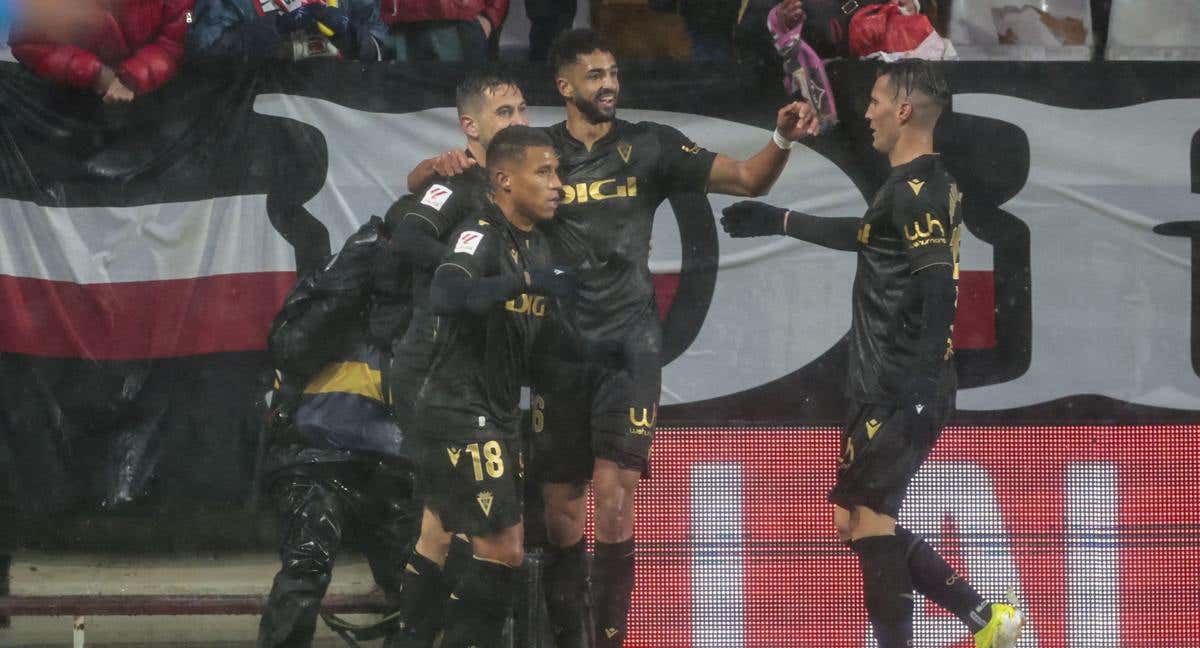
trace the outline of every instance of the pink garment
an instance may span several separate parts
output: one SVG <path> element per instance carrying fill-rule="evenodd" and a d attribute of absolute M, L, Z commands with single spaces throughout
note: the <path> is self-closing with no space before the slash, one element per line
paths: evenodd
<path fill-rule="evenodd" d="M 801 37 L 804 20 L 791 29 L 786 28 L 780 5 L 776 5 L 768 14 L 767 25 L 772 35 L 775 48 L 784 60 L 784 87 L 793 97 L 802 98 L 816 109 L 821 119 L 822 132 L 839 122 L 831 86 L 822 60 L 816 53 Z"/>

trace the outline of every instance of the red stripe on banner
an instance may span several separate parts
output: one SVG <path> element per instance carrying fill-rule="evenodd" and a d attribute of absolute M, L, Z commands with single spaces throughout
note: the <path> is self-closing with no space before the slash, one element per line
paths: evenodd
<path fill-rule="evenodd" d="M 995 294 L 994 273 L 990 271 L 960 271 L 958 305 L 953 338 L 955 349 L 987 349 L 994 348 L 996 344 L 995 311 Z"/>
<path fill-rule="evenodd" d="M 174 357 L 221 352 L 261 350 L 266 348 L 266 334 L 270 324 L 295 280 L 293 271 L 231 274 L 189 279 L 101 284 L 84 284 L 0 275 L 0 303 L 5 303 L 5 316 L 0 322 L 0 351 L 40 356 L 116 360 Z"/>
<path fill-rule="evenodd" d="M 669 312 L 677 293 L 680 280 L 680 275 L 677 273 L 669 274 L 657 274 L 653 275 L 653 282 L 655 290 L 656 300 L 660 320 L 665 320 Z"/>

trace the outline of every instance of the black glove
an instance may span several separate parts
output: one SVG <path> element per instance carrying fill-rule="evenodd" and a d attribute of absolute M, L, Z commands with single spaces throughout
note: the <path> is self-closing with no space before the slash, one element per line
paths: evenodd
<path fill-rule="evenodd" d="M 724 230 L 733 237 L 738 238 L 775 235 L 784 235 L 784 215 L 788 210 L 756 201 L 740 201 L 721 210 L 723 215 L 720 221 Z"/>
<path fill-rule="evenodd" d="M 561 298 L 569 298 L 574 297 L 578 290 L 578 281 L 574 272 L 566 269 L 554 267 L 530 268 L 526 273 L 528 278 L 527 286 L 530 292 L 536 294 Z"/>

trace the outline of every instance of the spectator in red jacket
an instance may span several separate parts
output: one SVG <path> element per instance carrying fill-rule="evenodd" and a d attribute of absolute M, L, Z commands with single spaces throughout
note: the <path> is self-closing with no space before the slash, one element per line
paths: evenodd
<path fill-rule="evenodd" d="M 45 34 L 34 31 L 18 32 L 9 39 L 14 57 L 39 76 L 60 84 L 95 91 L 106 103 L 130 101 L 138 95 L 153 91 L 171 79 L 177 72 L 184 49 L 184 40 L 194 0 L 78 0 L 101 8 L 100 18 L 70 44 L 56 43 Z"/>
<path fill-rule="evenodd" d="M 391 27 L 392 43 L 399 61 L 437 60 L 465 62 L 471 64 L 482 64 L 495 54 L 499 30 L 507 14 L 509 0 L 381 0 L 382 17 Z"/>

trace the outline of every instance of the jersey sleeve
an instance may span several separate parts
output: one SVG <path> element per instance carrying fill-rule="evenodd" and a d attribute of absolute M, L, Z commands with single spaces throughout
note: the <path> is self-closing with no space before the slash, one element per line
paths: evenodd
<path fill-rule="evenodd" d="M 470 202 L 467 197 L 467 190 L 451 180 L 440 179 L 430 185 L 422 192 L 403 197 L 389 210 L 388 219 L 389 223 L 405 223 L 420 228 L 436 238 L 441 239 L 455 229 L 462 220 Z"/>
<path fill-rule="evenodd" d="M 447 241 L 447 252 L 437 270 L 438 273 L 448 269 L 459 269 L 475 280 L 495 274 L 494 256 L 499 244 L 500 233 L 496 231 L 494 226 L 488 224 L 484 221 L 476 221 L 457 228 Z"/>
<path fill-rule="evenodd" d="M 658 170 L 664 184 L 665 193 L 684 192 L 702 192 L 706 190 L 709 176 L 716 154 L 697 145 L 675 128 L 656 123 L 657 133 L 661 148 Z"/>
<path fill-rule="evenodd" d="M 907 178 L 896 183 L 894 188 L 893 215 L 893 224 L 904 240 L 904 248 L 908 257 L 911 272 L 917 272 L 932 265 L 954 265 L 952 245 L 953 228 L 944 189 L 939 189 L 938 183 L 928 181 L 924 178 Z"/>

